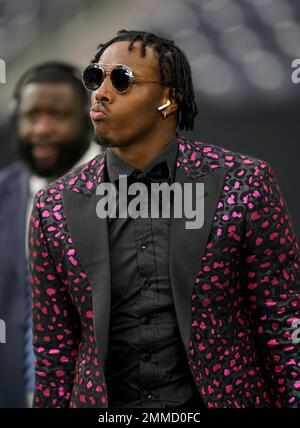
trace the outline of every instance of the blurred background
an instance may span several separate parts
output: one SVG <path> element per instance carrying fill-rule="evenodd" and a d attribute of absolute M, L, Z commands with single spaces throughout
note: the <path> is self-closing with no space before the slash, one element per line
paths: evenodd
<path fill-rule="evenodd" d="M 171 39 L 183 49 L 191 64 L 199 111 L 195 129 L 189 136 L 236 151 L 257 157 L 270 163 L 280 182 L 282 191 L 288 204 L 296 231 L 300 239 L 299 157 L 300 153 L 298 138 L 300 134 L 299 101 L 300 86 L 291 82 L 292 61 L 300 56 L 300 2 L 293 0 L 106 0 L 0 0 L 0 57 L 6 64 L 6 83 L 0 83 L 0 169 L 14 161 L 15 155 L 10 140 L 10 124 L 9 119 L 10 101 L 14 86 L 22 73 L 31 66 L 46 60 L 61 60 L 71 62 L 83 68 L 95 54 L 97 45 L 109 39 L 120 29 L 136 29 L 152 31 Z"/>

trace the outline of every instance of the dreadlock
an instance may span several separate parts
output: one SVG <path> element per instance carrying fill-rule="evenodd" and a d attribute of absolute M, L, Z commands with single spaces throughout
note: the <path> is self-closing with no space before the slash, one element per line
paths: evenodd
<path fill-rule="evenodd" d="M 194 126 L 194 119 L 197 114 L 197 106 L 196 106 L 190 66 L 184 53 L 175 45 L 173 41 L 157 36 L 152 33 L 141 31 L 135 31 L 119 30 L 117 35 L 107 42 L 97 46 L 98 51 L 91 63 L 97 63 L 107 47 L 118 41 L 131 41 L 127 50 L 132 51 L 135 42 L 141 41 L 141 54 L 143 58 L 146 54 L 146 46 L 152 47 L 158 55 L 160 74 L 162 84 L 170 87 L 169 94 L 171 99 L 177 97 L 179 104 L 177 123 L 180 130 L 192 130 Z"/>

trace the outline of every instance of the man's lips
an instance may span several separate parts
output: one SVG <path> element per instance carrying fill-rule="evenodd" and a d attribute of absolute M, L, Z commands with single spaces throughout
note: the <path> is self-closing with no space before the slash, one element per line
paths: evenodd
<path fill-rule="evenodd" d="M 90 115 L 91 119 L 95 121 L 100 120 L 106 117 L 107 117 L 107 112 L 102 106 L 98 104 L 94 104 L 91 108 L 90 111 Z"/>

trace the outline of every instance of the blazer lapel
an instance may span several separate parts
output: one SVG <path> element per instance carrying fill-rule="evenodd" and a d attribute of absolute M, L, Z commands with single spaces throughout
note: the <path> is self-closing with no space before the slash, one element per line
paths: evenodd
<path fill-rule="evenodd" d="M 192 316 L 192 292 L 198 272 L 200 268 L 200 263 L 205 250 L 217 204 L 221 194 L 226 173 L 226 168 L 221 168 L 211 171 L 206 174 L 200 174 L 189 177 L 185 174 L 183 168 L 177 168 L 174 180 L 183 186 L 186 183 L 204 183 L 204 223 L 202 227 L 198 229 L 187 229 L 186 224 L 187 218 L 171 218 L 170 230 L 169 257 L 169 261 L 170 277 L 176 313 L 182 340 L 187 353 L 191 334 Z M 193 186 L 193 194 L 195 194 L 195 189 Z"/>
<path fill-rule="evenodd" d="M 72 240 L 82 266 L 87 275 L 90 284 L 92 289 L 93 313 L 93 320 L 96 344 L 105 367 L 107 360 L 109 333 L 111 298 L 111 274 L 110 263 L 109 242 L 107 220 L 98 218 L 96 214 L 96 206 L 99 199 L 94 189 L 93 193 L 85 194 L 66 188 L 63 192 L 64 211 Z M 99 181 L 103 180 L 103 170 Z"/>

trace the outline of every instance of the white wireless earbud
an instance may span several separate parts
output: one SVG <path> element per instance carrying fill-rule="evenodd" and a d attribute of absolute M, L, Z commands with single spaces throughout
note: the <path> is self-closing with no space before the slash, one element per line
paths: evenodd
<path fill-rule="evenodd" d="M 160 111 L 168 107 L 168 105 L 169 107 L 171 103 L 170 100 L 167 100 L 167 102 L 156 109 L 159 111 Z"/>

